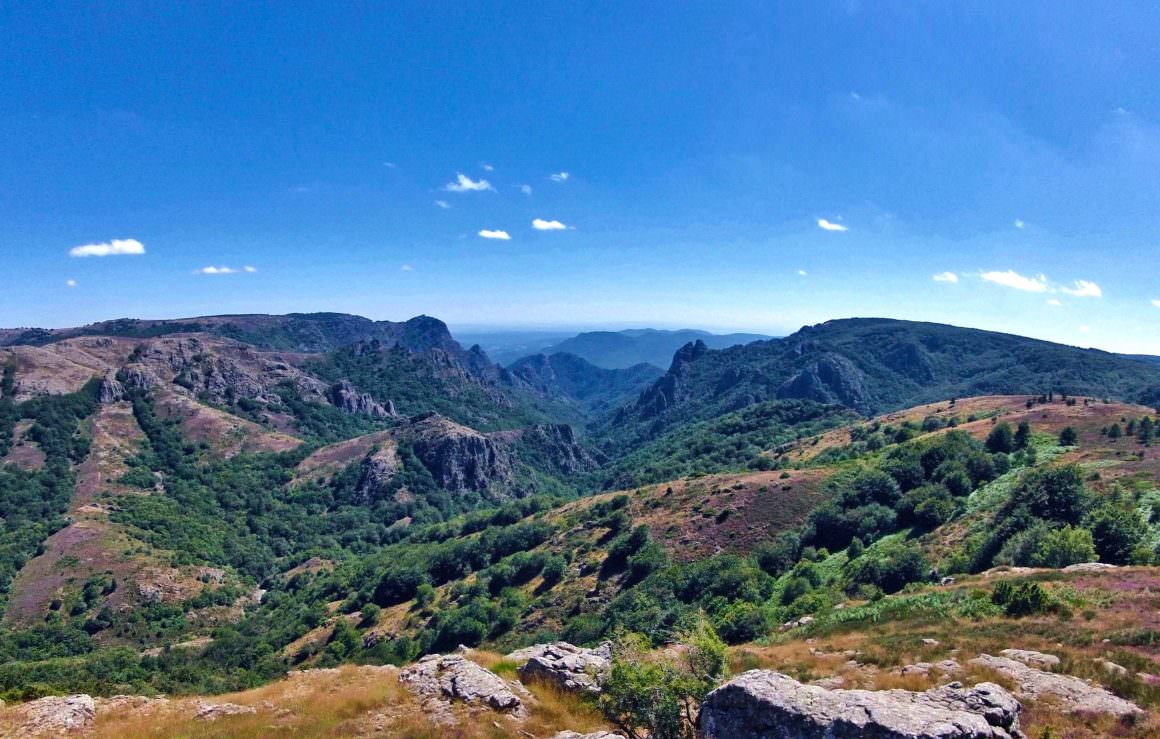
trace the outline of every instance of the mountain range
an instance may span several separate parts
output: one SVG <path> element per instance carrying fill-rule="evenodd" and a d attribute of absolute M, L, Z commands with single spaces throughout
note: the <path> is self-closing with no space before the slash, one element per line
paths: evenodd
<path fill-rule="evenodd" d="M 1002 334 L 936 324 L 869 318 L 828 321 L 781 338 L 689 336 L 660 367 L 649 361 L 608 368 L 583 355 L 616 365 L 673 340 L 677 332 L 586 333 L 501 365 L 477 344 L 464 348 L 440 320 L 423 315 L 400 323 L 327 313 L 201 317 L 168 321 L 116 320 L 70 329 L 0 330 L 0 697 L 22 699 L 46 692 L 222 692 L 275 680 L 288 669 L 365 661 L 403 664 L 462 645 L 507 648 L 562 639 L 588 646 L 628 629 L 663 647 L 699 612 L 731 644 L 770 638 L 777 624 L 807 617 L 834 624 L 845 599 L 867 610 L 908 583 L 924 588 L 931 568 L 970 578 L 996 565 L 1088 561 L 1149 564 L 1160 529 L 1152 408 L 1160 403 L 1160 366 L 1151 361 Z M 993 607 L 941 599 L 942 607 L 1007 618 Z M 1034 501 L 1067 493 L 1075 510 Z"/>

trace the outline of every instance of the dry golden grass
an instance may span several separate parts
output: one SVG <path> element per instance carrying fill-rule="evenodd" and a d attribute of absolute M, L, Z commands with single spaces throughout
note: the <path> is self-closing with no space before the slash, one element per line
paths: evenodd
<path fill-rule="evenodd" d="M 454 727 L 433 723 L 414 697 L 399 681 L 397 672 L 388 668 L 346 666 L 338 669 L 300 673 L 273 684 L 243 692 L 209 698 L 187 698 L 116 705 L 100 701 L 93 738 L 100 739 L 142 739 L 158 737 L 189 739 L 255 739 L 290 736 L 317 739 L 369 735 L 417 739 L 495 739 L 513 736 L 547 737 L 566 729 L 586 732 L 609 728 L 593 702 L 539 682 L 527 686 L 533 697 L 526 701 L 530 716 L 522 723 L 491 711 L 454 706 L 458 722 Z M 232 703 L 257 709 L 255 714 L 225 716 L 212 721 L 194 719 L 199 703 Z M 483 652 L 469 655 L 481 664 L 503 667 L 505 662 L 499 654 Z"/>

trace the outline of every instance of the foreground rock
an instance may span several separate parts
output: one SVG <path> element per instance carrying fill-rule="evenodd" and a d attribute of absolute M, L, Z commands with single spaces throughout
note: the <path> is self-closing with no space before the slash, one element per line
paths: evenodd
<path fill-rule="evenodd" d="M 1049 671 L 1060 666 L 1061 661 L 1058 656 L 1030 650 L 1012 649 L 1005 649 L 1000 651 L 1001 656 L 1023 663 L 1031 667 L 1042 670 Z"/>
<path fill-rule="evenodd" d="M 611 646 L 607 643 L 594 650 L 578 647 L 566 642 L 540 645 L 513 654 L 517 660 L 523 657 L 528 661 L 517 670 L 522 681 L 539 680 L 550 683 L 565 691 L 598 693 L 611 665 Z"/>
<path fill-rule="evenodd" d="M 256 709 L 251 706 L 246 706 L 230 703 L 199 703 L 195 711 L 194 717 L 199 720 L 213 721 L 226 716 L 243 715 L 256 714 Z"/>
<path fill-rule="evenodd" d="M 455 721 L 449 706 L 454 702 L 460 702 L 471 706 L 482 707 L 507 714 L 520 719 L 526 717 L 526 710 L 522 701 L 502 678 L 460 655 L 429 655 L 401 672 L 399 678 L 402 683 L 423 699 L 423 707 L 435 720 L 446 723 Z"/>
<path fill-rule="evenodd" d="M 624 735 L 605 731 L 599 731 L 591 733 L 583 734 L 573 731 L 564 731 L 553 735 L 552 739 L 625 739 Z"/>
<path fill-rule="evenodd" d="M 92 727 L 95 717 L 95 704 L 93 698 L 85 693 L 76 695 L 47 697 L 32 701 L 16 708 L 21 718 L 19 730 L 11 736 L 31 737 L 52 736 L 85 731 Z"/>
<path fill-rule="evenodd" d="M 1105 689 L 1073 676 L 1047 672 L 1013 659 L 983 654 L 969 663 L 991 669 L 1017 683 L 1016 696 L 1033 700 L 1050 697 L 1056 700 L 1059 707 L 1065 711 L 1107 714 L 1122 718 L 1142 714 L 1142 710 L 1133 703 L 1118 697 Z"/>
<path fill-rule="evenodd" d="M 771 671 L 757 670 L 746 672 L 708 695 L 700 714 L 700 727 L 706 739 L 852 739 L 864 737 L 879 739 L 1011 739 L 1024 736 L 1019 730 L 1020 705 L 1010 693 L 991 682 L 964 689 L 958 682 L 922 693 L 903 691 L 833 690 L 801 683 L 785 675 Z"/>

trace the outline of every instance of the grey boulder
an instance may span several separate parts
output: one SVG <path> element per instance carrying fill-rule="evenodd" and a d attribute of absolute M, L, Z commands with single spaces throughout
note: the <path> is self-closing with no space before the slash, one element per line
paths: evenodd
<path fill-rule="evenodd" d="M 870 737 L 877 739 L 1012 739 L 1023 736 L 1019 729 L 1020 703 L 1008 692 L 996 684 L 982 683 L 968 689 L 957 683 L 924 692 L 829 689 L 801 683 L 782 673 L 753 669 L 711 692 L 702 706 L 699 721 L 705 739 L 852 739 Z"/>

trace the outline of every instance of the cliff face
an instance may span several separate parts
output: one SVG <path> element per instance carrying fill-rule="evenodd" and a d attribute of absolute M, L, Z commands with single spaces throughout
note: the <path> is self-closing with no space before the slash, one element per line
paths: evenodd
<path fill-rule="evenodd" d="M 437 415 L 432 415 L 414 421 L 404 433 L 417 457 L 427 469 L 440 487 L 453 491 L 495 492 L 500 488 L 511 484 L 515 477 L 516 462 L 513 447 L 501 434 L 498 438 L 483 434 Z"/>

